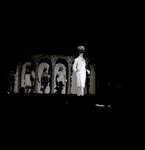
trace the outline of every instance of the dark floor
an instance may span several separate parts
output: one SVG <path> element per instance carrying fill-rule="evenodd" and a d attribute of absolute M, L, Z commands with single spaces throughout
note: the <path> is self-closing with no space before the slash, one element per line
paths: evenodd
<path fill-rule="evenodd" d="M 110 115 L 113 108 L 114 108 L 113 97 L 104 97 L 96 95 L 87 95 L 80 97 L 70 94 L 71 95 L 67 95 L 43 94 L 9 94 L 11 95 L 6 95 L 1 102 L 2 109 L 3 109 L 5 113 L 9 115 L 14 114 L 19 117 L 24 116 L 22 115 L 28 116 L 33 115 L 34 118 L 38 115 L 42 115 L 43 117 L 47 117 L 47 115 L 54 116 L 71 117 L 69 116 L 76 115 L 81 114 L 83 118 L 89 115 L 96 117 L 96 114 L 99 118 L 99 116 L 104 115 Z"/>
<path fill-rule="evenodd" d="M 17 105 L 21 104 L 21 107 L 25 106 L 28 107 L 31 105 L 40 105 L 44 107 L 55 106 L 71 106 L 75 107 L 79 106 L 88 106 L 86 107 L 93 106 L 100 106 L 96 104 L 105 105 L 101 107 L 107 107 L 109 104 L 109 108 L 112 103 L 113 105 L 113 102 L 114 96 L 108 95 L 105 96 L 101 95 L 90 95 L 78 96 L 74 94 L 63 94 L 59 95 L 53 94 L 19 94 L 13 93 L 15 94 L 8 94 L 4 96 L 3 100 L 7 100 L 2 102 L 7 102 L 8 106 L 9 104 L 13 105 Z"/>
<path fill-rule="evenodd" d="M 28 135 L 32 134 L 37 136 L 40 132 L 44 134 L 47 132 L 46 138 L 51 133 L 56 139 L 56 135 L 61 137 L 65 132 L 65 138 L 70 137 L 74 134 L 75 139 L 78 138 L 78 134 L 86 136 L 86 133 L 90 133 L 94 134 L 95 132 L 97 137 L 99 132 L 102 136 L 111 135 L 112 130 L 116 124 L 116 113 L 114 113 L 114 108 L 116 107 L 110 99 L 112 97 L 103 97 L 96 95 L 86 95 L 83 97 L 78 97 L 75 95 L 59 95 L 27 94 L 13 94 L 7 95 L 1 99 L 1 118 L 4 131 L 8 134 L 15 135 L 17 131 L 17 135 L 26 135 L 26 137 L 32 139 Z M 103 131 L 106 134 L 102 134 Z M 113 101 L 113 96 L 112 99 Z M 91 137 L 86 137 L 89 138 Z"/>

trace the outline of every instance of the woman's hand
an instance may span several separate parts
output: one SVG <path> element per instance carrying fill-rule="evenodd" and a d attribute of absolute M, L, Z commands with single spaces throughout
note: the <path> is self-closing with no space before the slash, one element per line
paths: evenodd
<path fill-rule="evenodd" d="M 90 73 L 90 71 L 88 70 L 86 70 L 89 75 Z"/>

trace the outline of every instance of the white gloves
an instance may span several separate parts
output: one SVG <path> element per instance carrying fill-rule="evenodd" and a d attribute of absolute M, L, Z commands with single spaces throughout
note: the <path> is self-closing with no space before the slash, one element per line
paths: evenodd
<path fill-rule="evenodd" d="M 88 70 L 86 70 L 89 75 L 90 73 L 90 71 Z"/>

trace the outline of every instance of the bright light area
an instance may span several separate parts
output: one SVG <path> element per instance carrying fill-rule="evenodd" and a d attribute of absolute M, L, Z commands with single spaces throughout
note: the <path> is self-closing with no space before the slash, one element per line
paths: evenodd
<path fill-rule="evenodd" d="M 101 107 L 105 107 L 105 105 L 99 104 L 95 104 L 95 106 Z M 106 106 L 109 107 L 111 107 L 111 105 Z"/>
<path fill-rule="evenodd" d="M 97 104 L 94 105 L 100 107 L 105 107 L 105 105 Z"/>

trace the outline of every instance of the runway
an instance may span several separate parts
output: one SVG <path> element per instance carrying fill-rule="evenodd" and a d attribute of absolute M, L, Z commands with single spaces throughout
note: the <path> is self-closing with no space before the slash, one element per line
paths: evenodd
<path fill-rule="evenodd" d="M 115 97 L 98 95 L 89 94 L 91 95 L 78 96 L 74 94 L 63 94 L 59 95 L 53 94 L 23 94 L 16 93 L 12 94 L 8 94 L 3 97 L 5 97 L 3 101 L 4 103 L 7 102 L 7 104 L 16 105 L 20 104 L 29 106 L 30 105 L 34 104 L 37 105 L 44 105 L 44 107 L 49 106 L 63 106 L 61 105 L 68 106 L 76 106 L 74 107 L 81 106 L 89 106 L 106 107 L 111 107 L 111 106 L 113 102 L 113 98 Z"/>
<path fill-rule="evenodd" d="M 9 127 L 13 128 L 16 130 L 23 130 L 27 132 L 33 129 L 36 135 L 38 129 L 45 130 L 53 131 L 55 130 L 59 132 L 68 131 L 72 133 L 79 129 L 86 133 L 86 130 L 93 132 L 96 131 L 105 131 L 103 130 L 111 131 L 111 125 L 114 119 L 113 119 L 116 114 L 112 112 L 114 112 L 114 105 L 108 99 L 108 105 L 106 100 L 103 101 L 103 96 L 102 98 L 97 95 L 86 95 L 83 97 L 78 97 L 75 95 L 69 94 L 71 95 L 60 95 L 50 94 L 52 95 L 46 94 L 47 95 L 41 94 L 13 94 L 7 95 L 1 101 L 1 105 L 2 119 L 4 124 L 6 124 L 6 128 L 9 129 Z"/>
<path fill-rule="evenodd" d="M 70 94 L 54 95 L 56 94 L 9 94 L 11 95 L 6 95 L 1 102 L 1 108 L 6 114 L 10 114 L 21 115 L 19 114 L 27 115 L 34 114 L 34 116 L 37 114 L 42 115 L 43 117 L 48 114 L 52 114 L 53 115 L 55 114 L 64 116 L 75 115 L 79 114 L 79 113 L 93 116 L 99 113 L 101 117 L 102 114 L 111 113 L 113 106 L 111 99 L 107 99 L 102 97 L 100 97 L 97 95 L 86 95 L 81 97 L 76 95 Z"/>

